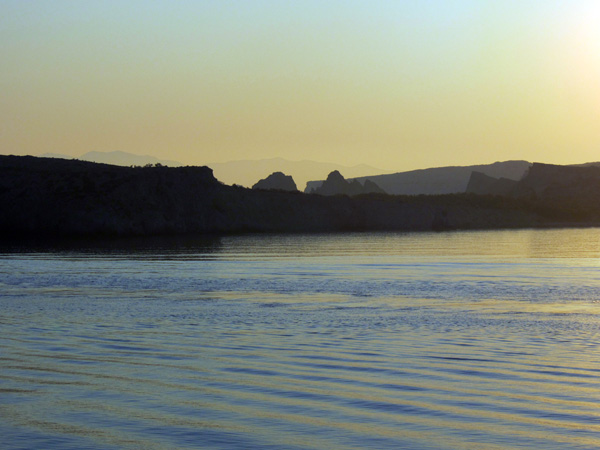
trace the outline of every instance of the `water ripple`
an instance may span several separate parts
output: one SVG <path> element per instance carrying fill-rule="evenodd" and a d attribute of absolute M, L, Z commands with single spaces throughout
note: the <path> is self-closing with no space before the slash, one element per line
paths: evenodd
<path fill-rule="evenodd" d="M 211 248 L 210 255 L 190 248 L 129 252 L 85 252 L 9 253 L 0 258 L 0 398 L 2 448 L 79 448 L 350 449 L 378 448 L 385 449 L 597 449 L 600 445 L 599 379 L 600 312 L 597 302 L 600 283 L 596 261 L 584 251 L 585 244 L 562 243 L 573 253 L 557 255 L 535 246 L 526 255 L 522 247 L 528 238 L 598 239 L 598 230 L 573 233 L 484 233 L 410 236 L 372 235 L 297 237 L 227 237 Z"/>

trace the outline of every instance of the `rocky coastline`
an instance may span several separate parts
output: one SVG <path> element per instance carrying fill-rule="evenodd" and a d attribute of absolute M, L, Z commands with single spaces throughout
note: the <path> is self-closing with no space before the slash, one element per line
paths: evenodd
<path fill-rule="evenodd" d="M 0 155 L 0 230 L 4 238 L 58 236 L 133 236 L 262 232 L 321 232 L 394 230 L 399 231 L 427 231 L 593 225 L 600 224 L 600 214 L 595 202 L 585 202 L 583 208 L 571 199 L 581 194 L 576 185 L 577 175 L 570 172 L 568 198 L 561 195 L 559 204 L 544 197 L 544 189 L 525 177 L 518 195 L 507 196 L 464 194 L 400 196 L 373 193 L 350 197 L 345 195 L 327 196 L 297 192 L 257 190 L 225 185 L 218 181 L 208 167 L 167 167 L 158 165 L 143 167 L 124 167 L 74 160 Z M 555 179 L 557 173 L 548 174 L 534 165 L 531 172 Z M 595 173 L 585 178 L 586 185 L 596 183 Z"/>

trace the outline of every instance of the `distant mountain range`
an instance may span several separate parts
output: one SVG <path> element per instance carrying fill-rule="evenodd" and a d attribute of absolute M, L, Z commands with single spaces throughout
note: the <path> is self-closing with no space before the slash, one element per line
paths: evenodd
<path fill-rule="evenodd" d="M 479 172 L 494 178 L 506 178 L 512 180 L 520 180 L 532 163 L 525 161 L 504 161 L 491 164 L 466 166 L 451 166 L 425 169 L 389 174 L 355 177 L 354 179 L 362 183 L 369 180 L 377 185 L 389 194 L 396 195 L 418 195 L 422 194 L 433 195 L 465 192 L 472 172 Z M 309 193 L 323 185 L 323 180 L 308 182 L 305 192 Z"/>
<path fill-rule="evenodd" d="M 144 166 L 148 164 L 160 164 L 173 167 L 183 166 L 182 162 L 161 159 L 148 155 L 139 155 L 121 151 L 104 152 L 96 151 L 90 151 L 76 158 L 80 160 L 85 161 L 124 166 Z M 73 157 L 65 155 L 52 153 L 47 153 L 40 155 L 42 157 L 68 159 L 73 159 Z"/>
<path fill-rule="evenodd" d="M 354 177 L 383 173 L 387 171 L 364 164 L 353 166 L 347 166 L 334 163 L 326 163 L 307 160 L 299 161 L 292 161 L 281 158 L 272 158 L 259 160 L 242 160 L 219 163 L 202 163 L 212 169 L 215 176 L 219 181 L 229 185 L 237 184 L 246 187 L 251 187 L 260 180 L 275 172 L 282 172 L 292 176 L 298 188 L 303 189 L 307 181 L 313 179 L 326 178 L 329 173 L 335 170 L 340 170 L 348 177 Z M 161 159 L 147 155 L 138 155 L 120 151 L 106 152 L 92 151 L 82 155 L 76 159 L 93 162 L 124 166 L 140 166 L 160 164 L 172 167 L 185 166 L 182 162 Z M 75 159 L 71 156 L 52 153 L 44 153 L 41 157 L 68 159 Z"/>
<path fill-rule="evenodd" d="M 292 161 L 281 158 L 258 160 L 243 160 L 220 163 L 210 163 L 202 164 L 211 168 L 215 177 L 224 184 L 250 187 L 275 172 L 282 172 L 286 175 L 291 175 L 298 188 L 308 193 L 319 188 L 330 173 L 337 170 L 350 182 L 357 180 L 363 186 L 368 179 L 389 194 L 398 195 L 415 195 L 424 194 L 431 195 L 466 192 L 473 171 L 495 179 L 520 180 L 533 163 L 523 160 L 498 162 L 492 164 L 465 166 L 453 166 L 423 169 L 403 172 L 389 173 L 381 169 L 367 165 L 346 166 L 334 163 L 326 163 L 307 160 L 301 161 Z M 142 166 L 159 164 L 172 167 L 185 166 L 182 162 L 162 159 L 147 155 L 139 155 L 120 151 L 106 152 L 92 151 L 79 156 L 79 160 L 122 166 Z M 50 153 L 45 153 L 42 157 L 74 159 L 72 156 Z M 598 161 L 574 166 L 597 166 Z M 478 182 L 483 183 L 481 176 Z"/>
<path fill-rule="evenodd" d="M 355 180 L 363 184 L 368 180 L 374 183 L 390 195 L 435 195 L 459 193 L 466 192 L 499 194 L 508 192 L 515 183 L 523 178 L 534 163 L 522 160 L 515 160 L 482 165 L 460 166 L 451 166 L 416 170 L 404 172 L 348 178 L 349 183 Z M 324 180 L 308 181 L 305 193 L 318 192 L 319 187 L 323 185 Z M 600 162 L 589 162 L 589 163 L 569 165 L 563 167 L 600 167 Z M 470 181 L 473 182 L 469 190 Z M 472 175 L 476 177 L 472 180 Z"/>
<path fill-rule="evenodd" d="M 506 195 L 481 195 L 465 193 L 441 195 L 399 196 L 371 193 L 340 195 L 322 195 L 246 188 L 226 185 L 218 181 L 208 167 L 125 167 L 75 160 L 0 155 L 0 234 L 0 238 L 10 243 L 16 238 L 32 239 L 79 236 L 125 236 L 200 233 L 381 231 L 438 231 L 462 229 L 521 228 L 559 226 L 598 226 L 600 222 L 600 168 L 592 165 L 581 167 L 534 164 Z M 329 177 L 330 185 L 353 186 L 336 173 Z"/>

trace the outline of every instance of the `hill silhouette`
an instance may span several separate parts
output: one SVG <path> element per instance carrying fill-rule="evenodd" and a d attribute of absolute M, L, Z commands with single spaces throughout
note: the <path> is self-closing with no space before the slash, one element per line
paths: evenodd
<path fill-rule="evenodd" d="M 524 178 L 518 183 L 513 192 L 513 197 L 530 199 L 548 208 L 560 208 L 571 213 L 573 217 L 585 217 L 594 216 L 600 208 L 600 166 L 593 164 L 574 166 L 564 166 L 538 163 L 534 163 Z"/>
<path fill-rule="evenodd" d="M 348 181 L 341 175 L 339 171 L 335 170 L 330 173 L 322 185 L 310 192 L 313 193 L 323 195 L 345 195 L 354 196 L 364 194 L 369 194 L 373 193 L 378 194 L 385 194 L 385 192 L 370 180 L 366 180 L 363 184 L 356 180 Z"/>
<path fill-rule="evenodd" d="M 330 171 L 338 169 L 343 170 L 347 175 L 353 177 L 370 174 L 381 174 L 387 171 L 363 164 L 354 166 L 347 166 L 334 163 L 326 163 L 308 160 L 298 161 L 292 161 L 282 158 L 270 158 L 258 160 L 243 160 L 207 163 L 206 165 L 212 168 L 216 177 L 223 182 L 231 185 L 235 184 L 247 187 L 251 187 L 258 180 L 263 179 L 275 172 L 285 172 L 294 178 L 299 186 L 304 188 L 308 180 L 326 176 Z M 181 162 L 158 158 L 147 155 L 141 155 L 120 151 L 106 152 L 92 151 L 75 158 L 79 160 L 125 166 L 140 166 L 160 164 L 165 166 L 174 167 L 185 166 Z M 54 153 L 45 153 L 39 157 L 67 159 L 75 159 L 70 156 Z"/>
<path fill-rule="evenodd" d="M 454 166 L 424 169 L 388 174 L 357 177 L 348 179 L 351 181 L 356 180 L 363 183 L 367 180 L 372 181 L 389 194 L 398 195 L 435 195 L 465 192 L 472 172 L 476 171 L 495 178 L 505 178 L 518 181 L 525 173 L 531 164 L 526 161 L 506 161 L 484 165 L 462 166 Z M 319 187 L 324 181 L 309 181 L 305 192 L 311 192 Z"/>
<path fill-rule="evenodd" d="M 77 159 L 85 161 L 108 164 L 126 166 L 144 166 L 150 164 L 154 165 L 159 164 L 174 167 L 183 166 L 182 162 L 157 158 L 149 155 L 141 155 L 120 151 L 103 152 L 97 151 L 90 151 L 78 157 Z M 40 156 L 42 157 L 66 159 L 73 159 L 66 155 L 47 153 Z"/>
<path fill-rule="evenodd" d="M 227 184 L 236 184 L 247 187 L 252 186 L 257 180 L 266 178 L 270 174 L 274 172 L 282 172 L 292 176 L 299 188 L 304 190 L 307 180 L 324 177 L 333 170 L 340 170 L 349 176 L 354 177 L 371 174 L 380 174 L 386 171 L 367 165 L 347 166 L 334 163 L 326 163 L 307 160 L 299 161 L 292 161 L 282 158 L 271 158 L 260 160 L 244 160 L 221 163 L 207 163 L 213 170 L 216 178 Z"/>
<path fill-rule="evenodd" d="M 291 191 L 297 191 L 296 185 L 292 177 L 285 174 L 281 172 L 274 172 L 266 178 L 260 180 L 252 186 L 252 189 L 274 190 Z"/>
<path fill-rule="evenodd" d="M 480 172 L 473 171 L 469 180 L 466 190 L 467 193 L 497 195 L 508 195 L 512 194 L 518 183 L 518 181 L 502 177 L 503 178 L 498 178 L 492 177 Z"/>
<path fill-rule="evenodd" d="M 73 160 L 10 156 L 0 156 L 0 234 L 3 238 L 53 236 L 118 236 L 201 233 L 280 232 L 313 232 L 383 230 L 437 230 L 502 228 L 600 224 L 600 169 L 596 167 L 572 167 L 535 165 L 518 184 L 513 196 L 458 194 L 423 196 L 398 196 L 375 194 L 325 196 L 297 192 L 265 191 L 225 185 L 218 181 L 209 167 L 124 167 Z"/>

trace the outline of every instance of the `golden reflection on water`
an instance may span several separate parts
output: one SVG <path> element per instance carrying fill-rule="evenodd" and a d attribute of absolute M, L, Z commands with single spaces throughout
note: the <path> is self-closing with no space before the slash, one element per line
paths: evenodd
<path fill-rule="evenodd" d="M 382 448 L 503 449 L 510 448 L 598 448 L 600 432 L 599 388 L 600 301 L 600 230 L 520 230 L 501 232 L 271 236 L 231 236 L 222 238 L 209 253 L 194 253 L 193 245 L 171 252 L 124 254 L 10 255 L 0 261 L 2 321 L 0 381 L 3 395 L 12 400 L 1 407 L 4 430 L 20 430 L 29 439 L 41 434 L 43 443 L 64 444 L 53 440 L 58 435 L 74 446 L 166 448 L 276 448 L 317 449 Z"/>
<path fill-rule="evenodd" d="M 265 254 L 274 257 L 331 256 L 350 255 L 354 256 L 374 254 L 379 256 L 394 254 L 399 255 L 496 256 L 535 258 L 557 257 L 566 258 L 600 258 L 600 228 L 582 228 L 580 229 L 549 229 L 545 230 L 533 229 L 431 233 L 357 233 L 335 234 L 250 236 L 223 238 L 223 254 L 242 258 L 255 258 Z"/>

